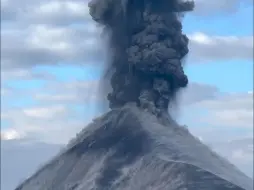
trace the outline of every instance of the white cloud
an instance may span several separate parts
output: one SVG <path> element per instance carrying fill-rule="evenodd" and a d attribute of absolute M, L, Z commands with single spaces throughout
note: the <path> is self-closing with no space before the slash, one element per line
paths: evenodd
<path fill-rule="evenodd" d="M 57 101 L 66 102 L 72 101 L 74 102 L 78 99 L 76 98 L 78 97 L 73 94 L 68 94 L 58 95 L 42 94 L 36 94 L 35 97 L 37 100 L 42 101 L 48 101 L 59 102 Z"/>
<path fill-rule="evenodd" d="M 233 127 L 244 127 L 253 128 L 253 110 L 242 110 L 244 109 L 231 110 L 227 109 L 229 110 L 224 110 L 211 112 L 208 117 L 210 117 L 203 120 L 208 122 L 212 125 L 216 125 L 219 126 L 221 125 Z"/>
<path fill-rule="evenodd" d="M 217 87 L 215 86 L 193 82 L 188 84 L 187 88 L 184 89 L 179 92 L 179 104 L 180 102 L 181 106 L 185 106 L 190 104 L 194 104 L 198 102 L 212 100 L 217 98 L 218 94 L 220 94 L 221 93 Z"/>
<path fill-rule="evenodd" d="M 54 80 L 56 79 L 55 75 L 50 74 L 47 72 L 36 72 L 30 69 L 26 69 L 22 68 L 23 69 L 16 69 L 14 68 L 10 70 L 5 70 L 1 72 L 1 78 L 3 81 L 14 80 L 31 80 L 35 79 L 44 80 Z"/>
<path fill-rule="evenodd" d="M 7 140 L 14 139 L 34 139 L 40 141 L 57 144 L 65 144 L 79 132 L 87 123 L 91 121 L 91 117 L 87 116 L 81 117 L 76 117 L 69 115 L 65 117 L 62 117 L 58 119 L 46 120 L 48 119 L 40 118 L 34 119 L 33 116 L 31 117 L 16 113 L 16 114 L 12 116 L 16 118 L 12 120 L 8 120 L 11 124 L 8 130 L 1 131 L 1 139 Z"/>
<path fill-rule="evenodd" d="M 1 130 L 1 140 L 7 140 L 20 139 L 24 137 L 15 130 L 13 129 L 7 129 L 5 130 Z"/>
<path fill-rule="evenodd" d="M 21 2 L 17 2 L 14 0 L 10 0 L 3 2 L 1 7 L 2 17 L 2 21 L 11 21 L 16 22 L 18 18 L 23 23 L 38 23 L 42 24 L 65 25 L 70 25 L 76 22 L 84 22 L 89 16 L 88 11 L 87 2 L 78 0 L 74 0 L 72 1 L 68 0 L 64 1 L 56 0 L 41 0 L 37 1 L 29 0 L 25 0 Z"/>
<path fill-rule="evenodd" d="M 253 110 L 253 94 L 249 92 L 245 92 L 247 93 L 230 93 L 224 94 L 224 95 L 219 97 L 215 100 L 208 100 L 200 102 L 199 103 L 199 104 L 210 109 L 215 109 L 219 110 L 226 109 L 242 109 Z"/>
<path fill-rule="evenodd" d="M 201 62 L 207 61 L 224 60 L 236 60 L 234 59 L 252 60 L 253 58 L 253 36 L 245 36 L 241 37 L 237 36 L 210 36 L 206 34 L 199 32 L 195 33 L 187 36 L 190 38 L 190 56 L 191 58 Z"/>
<path fill-rule="evenodd" d="M 196 101 L 185 109 L 186 113 L 189 113 L 189 110 L 193 110 L 193 109 L 201 111 L 202 115 L 198 115 L 191 121 L 200 125 L 222 127 L 230 127 L 243 128 L 247 128 L 251 130 L 253 127 L 253 94 L 247 92 L 245 93 L 219 93 L 219 90 L 214 97 L 205 99 L 200 99 L 200 101 Z M 187 99 L 189 94 L 186 94 Z M 187 106 L 183 104 L 182 106 Z"/>
<path fill-rule="evenodd" d="M 75 116 L 81 114 L 71 107 L 67 105 L 54 103 L 41 106 L 12 107 L 8 107 L 8 105 L 2 109 L 1 119 L 8 122 L 9 126 L 6 130 L 2 130 L 1 133 L 2 138 L 32 138 L 40 140 L 49 141 L 59 142 L 68 141 L 69 135 L 75 135 L 75 132 L 78 132 L 77 124 L 80 130 L 85 122 L 81 117 Z M 62 134 L 61 138 L 53 138 L 60 133 Z M 69 132 L 72 131 L 72 133 Z"/>
<path fill-rule="evenodd" d="M 98 92 L 98 80 L 90 81 L 86 81 L 70 80 L 72 81 L 62 82 L 53 81 L 47 85 L 46 86 L 47 91 L 45 92 L 41 90 L 33 94 L 33 98 L 38 101 L 45 103 L 51 103 L 56 102 L 65 104 L 69 103 L 76 104 L 82 104 L 87 103 L 91 104 L 99 101 Z"/>
<path fill-rule="evenodd" d="M 30 68 L 37 65 L 43 64 L 47 65 L 68 64 L 72 63 L 79 64 L 84 64 L 91 63 L 91 61 L 97 61 L 102 58 L 102 50 L 100 50 L 103 46 L 98 45 L 98 37 L 96 37 L 96 33 L 91 33 L 89 28 L 85 25 L 79 29 L 64 27 L 55 27 L 44 25 L 29 25 L 26 29 L 22 30 L 21 28 L 17 29 L 5 29 L 4 26 L 2 31 L 1 54 L 1 64 L 3 69 L 24 68 Z"/>
<path fill-rule="evenodd" d="M 98 85 L 98 81 L 86 81 L 82 80 L 64 81 L 48 80 L 44 86 L 33 89 L 11 88 L 2 88 L 1 120 L 4 122 L 8 122 L 8 131 L 1 131 L 2 137 L 7 138 L 16 138 L 18 133 L 23 138 L 35 138 L 49 142 L 58 142 L 65 143 L 85 126 L 85 124 L 89 122 L 93 116 L 101 111 L 98 105 L 100 102 L 96 93 Z M 61 134 L 61 138 L 55 138 L 60 132 Z M 31 106 L 30 102 L 35 102 Z"/>
<path fill-rule="evenodd" d="M 40 4 L 35 10 L 34 13 L 37 14 L 56 14 L 60 12 L 62 13 L 64 12 L 68 12 L 78 16 L 80 15 L 83 16 L 87 16 L 88 14 L 88 8 L 86 4 L 81 2 L 62 1 L 49 1 L 44 4 Z"/>
<path fill-rule="evenodd" d="M 2 121 L 6 121 L 10 124 L 7 129 L 1 131 L 1 138 L 6 139 L 26 138 L 31 139 L 29 138 L 40 140 L 45 142 L 58 143 L 66 143 L 80 131 L 86 124 L 90 122 L 94 115 L 96 111 L 94 106 L 89 104 L 88 99 L 83 101 L 82 106 L 74 99 L 74 101 L 67 102 L 64 100 L 61 104 L 60 102 L 56 103 L 51 99 L 43 102 L 37 102 L 43 105 L 37 106 L 8 107 L 8 105 L 5 105 L 4 109 L 2 109 L 1 117 Z M 75 106 L 79 106 L 77 110 Z"/>
<path fill-rule="evenodd" d="M 42 107 L 36 107 L 23 109 L 23 113 L 27 116 L 32 118 L 43 119 L 52 119 L 60 115 L 61 116 L 62 116 L 66 115 L 67 111 L 66 107 L 65 107 L 62 105 L 54 105 L 56 106 Z"/>
<path fill-rule="evenodd" d="M 98 42 L 98 29 L 91 20 L 88 11 L 87 3 L 83 1 L 63 1 L 55 0 L 51 1 L 41 0 L 37 1 L 25 0 L 21 2 L 17 2 L 13 0 L 3 1 L 3 6 L 1 6 L 1 11 L 2 29 L 1 34 L 2 38 L 1 45 L 1 64 L 3 69 L 26 68 L 41 64 L 52 65 L 67 63 L 84 64 L 91 61 L 98 61 L 101 57 L 102 50 L 98 50 L 103 47 Z"/>

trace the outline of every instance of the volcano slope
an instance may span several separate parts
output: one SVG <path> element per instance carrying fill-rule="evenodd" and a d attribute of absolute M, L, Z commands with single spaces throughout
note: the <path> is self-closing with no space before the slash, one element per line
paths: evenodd
<path fill-rule="evenodd" d="M 128 104 L 120 108 L 114 109 L 94 121 L 80 132 L 74 140 L 56 157 L 19 186 L 15 190 L 230 190 L 253 190 L 252 180 L 239 171 L 237 168 L 213 152 L 205 145 L 189 133 L 187 129 L 176 124 L 169 117 L 165 115 L 159 118 L 148 112 L 142 111 L 136 105 Z"/>

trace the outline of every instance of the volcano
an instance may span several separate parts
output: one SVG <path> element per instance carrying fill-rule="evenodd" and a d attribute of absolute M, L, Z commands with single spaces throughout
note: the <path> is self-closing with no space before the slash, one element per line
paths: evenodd
<path fill-rule="evenodd" d="M 121 108 L 115 109 L 98 118 L 80 132 L 76 138 L 57 156 L 42 168 L 16 188 L 16 190 L 253 190 L 253 181 L 226 160 L 222 158 L 188 132 L 186 128 L 178 125 L 167 115 L 158 118 L 149 112 L 144 111 L 132 104 L 127 104 Z"/>
<path fill-rule="evenodd" d="M 169 104 L 173 103 L 179 89 L 187 87 L 188 79 L 184 72 L 182 59 L 188 54 L 188 37 L 182 33 L 181 17 L 183 13 L 193 10 L 195 4 L 191 1 L 173 0 L 93 0 L 89 3 L 90 13 L 93 20 L 103 27 L 103 31 L 109 38 L 108 51 L 112 56 L 109 60 L 103 80 L 109 80 L 113 91 L 104 95 L 108 97 L 110 111 L 95 120 L 81 131 L 75 139 L 56 157 L 15 189 L 18 190 L 253 190 L 252 180 L 242 173 L 234 166 L 216 154 L 196 138 L 184 127 L 179 126 L 168 113 Z"/>

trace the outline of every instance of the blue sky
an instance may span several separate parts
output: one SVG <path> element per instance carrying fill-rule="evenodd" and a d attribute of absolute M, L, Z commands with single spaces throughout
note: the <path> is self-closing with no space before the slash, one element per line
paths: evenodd
<path fill-rule="evenodd" d="M 20 10 L 30 3 L 39 12 L 30 17 L 26 17 L 19 13 L 14 4 L 10 3 L 3 4 L 3 9 L 10 10 L 17 10 L 18 18 L 13 20 L 4 15 L 2 20 L 6 23 L 2 28 L 5 39 L 16 39 L 20 34 L 21 46 L 16 47 L 15 43 L 5 41 L 3 47 L 2 54 L 6 54 L 7 59 L 2 61 L 4 76 L 2 83 L 2 91 L 9 89 L 7 95 L 2 95 L 2 115 L 1 124 L 3 130 L 14 129 L 26 133 L 26 128 L 17 127 L 13 118 L 7 117 L 11 113 L 15 113 L 21 118 L 24 125 L 29 124 L 38 125 L 37 120 L 28 114 L 27 110 L 38 111 L 37 108 L 45 108 L 49 106 L 58 106 L 62 105 L 69 110 L 75 110 L 76 115 L 81 115 L 80 124 L 92 116 L 91 112 L 96 115 L 95 111 L 88 112 L 96 102 L 89 102 L 86 98 L 90 92 L 89 98 L 93 99 L 91 93 L 95 91 L 92 87 L 81 85 L 96 82 L 101 76 L 103 69 L 101 65 L 85 58 L 84 54 L 101 46 L 95 33 L 86 33 L 93 23 L 85 11 L 75 12 L 68 8 L 68 3 L 59 5 L 61 8 L 54 10 L 57 12 L 40 12 L 39 4 L 26 0 L 21 6 Z M 253 35 L 251 22 L 253 9 L 252 4 L 242 4 L 232 12 L 230 6 L 237 6 L 232 4 L 224 8 L 218 7 L 215 0 L 212 8 L 204 15 L 198 12 L 186 15 L 183 21 L 183 31 L 190 37 L 190 55 L 187 59 L 185 69 L 191 83 L 203 84 L 202 89 L 187 89 L 186 96 L 190 93 L 200 97 L 200 101 L 187 106 L 180 106 L 182 111 L 180 120 L 191 127 L 198 128 L 197 126 L 203 125 L 207 128 L 216 128 L 214 124 L 201 122 L 198 118 L 211 114 L 216 115 L 220 110 L 210 111 L 205 105 L 211 100 L 215 104 L 220 100 L 206 98 L 215 95 L 218 96 L 230 96 L 231 101 L 231 94 L 236 94 L 237 99 L 239 94 L 246 94 L 253 90 L 253 57 L 250 56 L 251 42 Z M 61 41 L 72 46 L 65 47 L 76 48 L 71 55 L 63 49 L 52 49 L 55 45 L 59 45 Z M 94 44 L 86 47 L 77 32 L 84 31 L 84 40 L 96 39 Z M 240 126 L 236 128 L 228 127 L 222 130 L 242 131 L 249 134 L 252 129 Z M 41 63 L 36 51 L 42 51 L 42 58 L 49 57 L 47 62 Z M 37 26 L 46 28 L 47 34 L 39 34 Z M 65 9 L 68 19 L 61 18 L 61 9 Z M 9 58 L 7 54 L 12 46 L 15 47 Z M 33 44 L 28 48 L 23 48 L 22 43 Z M 238 112 L 242 114 L 244 107 L 239 107 Z M 232 105 L 240 101 L 247 100 L 232 100 Z M 195 106 L 195 111 L 190 114 L 189 110 Z M 103 55 L 95 53 L 95 59 Z M 209 95 L 207 89 L 214 89 Z M 80 19 L 84 18 L 84 23 L 80 24 Z M 53 19 L 47 19 L 51 13 Z M 36 50 L 38 45 L 44 48 Z M 205 42 L 201 35 L 210 42 Z M 230 126 L 229 122 L 221 125 Z M 224 108 L 227 113 L 232 110 Z M 27 26 L 27 31 L 22 30 Z M 83 4 L 81 8 L 87 6 Z M 78 118 L 73 114 L 73 118 Z"/>
<path fill-rule="evenodd" d="M 190 65 L 186 66 L 186 72 L 190 78 L 191 81 L 200 82 L 208 84 L 217 86 L 221 91 L 226 92 L 245 92 L 253 90 L 253 64 L 251 61 L 241 60 L 236 60 L 234 61 L 222 61 L 212 62 L 208 64 Z"/>
<path fill-rule="evenodd" d="M 205 83 L 215 85 L 223 91 L 228 92 L 242 92 L 251 91 L 253 88 L 253 60 L 243 60 L 242 59 L 229 61 L 222 60 L 213 61 L 208 64 L 205 62 L 202 64 L 187 64 L 186 71 L 189 77 L 192 81 Z M 201 31 L 207 34 L 217 36 L 240 36 L 253 35 L 253 24 L 249 24 L 253 22 L 253 7 L 247 6 L 242 5 L 237 11 L 236 13 L 228 15 L 221 15 L 210 17 L 205 16 L 203 17 L 192 15 L 187 15 L 183 23 L 183 30 L 187 33 L 193 33 L 197 31 Z"/>
<path fill-rule="evenodd" d="M 253 20 L 253 7 L 249 6 L 247 6 L 241 5 L 243 6 L 239 7 L 237 11 L 230 15 L 226 13 L 224 14 L 217 14 L 210 17 L 208 16 L 186 15 L 183 24 L 184 31 L 188 33 L 199 31 L 212 35 L 218 35 L 223 36 L 234 35 L 239 36 L 252 35 L 253 33 L 253 24 L 251 24 Z M 240 27 L 239 29 L 239 25 L 240 23 Z"/>

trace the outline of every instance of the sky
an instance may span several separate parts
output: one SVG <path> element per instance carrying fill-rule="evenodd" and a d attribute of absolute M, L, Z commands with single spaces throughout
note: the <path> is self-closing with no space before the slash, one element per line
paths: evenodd
<path fill-rule="evenodd" d="M 101 100 L 98 95 L 98 82 L 101 76 L 106 57 L 104 52 L 105 44 L 100 33 L 101 29 L 91 20 L 87 6 L 87 1 L 82 0 L 24 0 L 20 1 L 10 0 L 1 0 L 1 140 L 27 140 L 32 143 L 36 141 L 51 144 L 65 144 L 79 132 L 84 126 L 101 113 Z M 195 0 L 196 6 L 195 11 L 186 15 L 183 20 L 183 30 L 190 39 L 190 51 L 185 64 L 185 71 L 189 78 L 190 83 L 188 87 L 180 92 L 176 107 L 173 112 L 177 121 L 181 124 L 187 125 L 190 131 L 204 141 L 220 146 L 224 143 L 237 142 L 249 142 L 231 149 L 233 150 L 225 155 L 232 160 L 238 155 L 236 163 L 242 163 L 241 158 L 249 158 L 243 162 L 249 165 L 253 158 L 253 148 L 245 149 L 253 139 L 253 5 L 253 0 Z"/>

